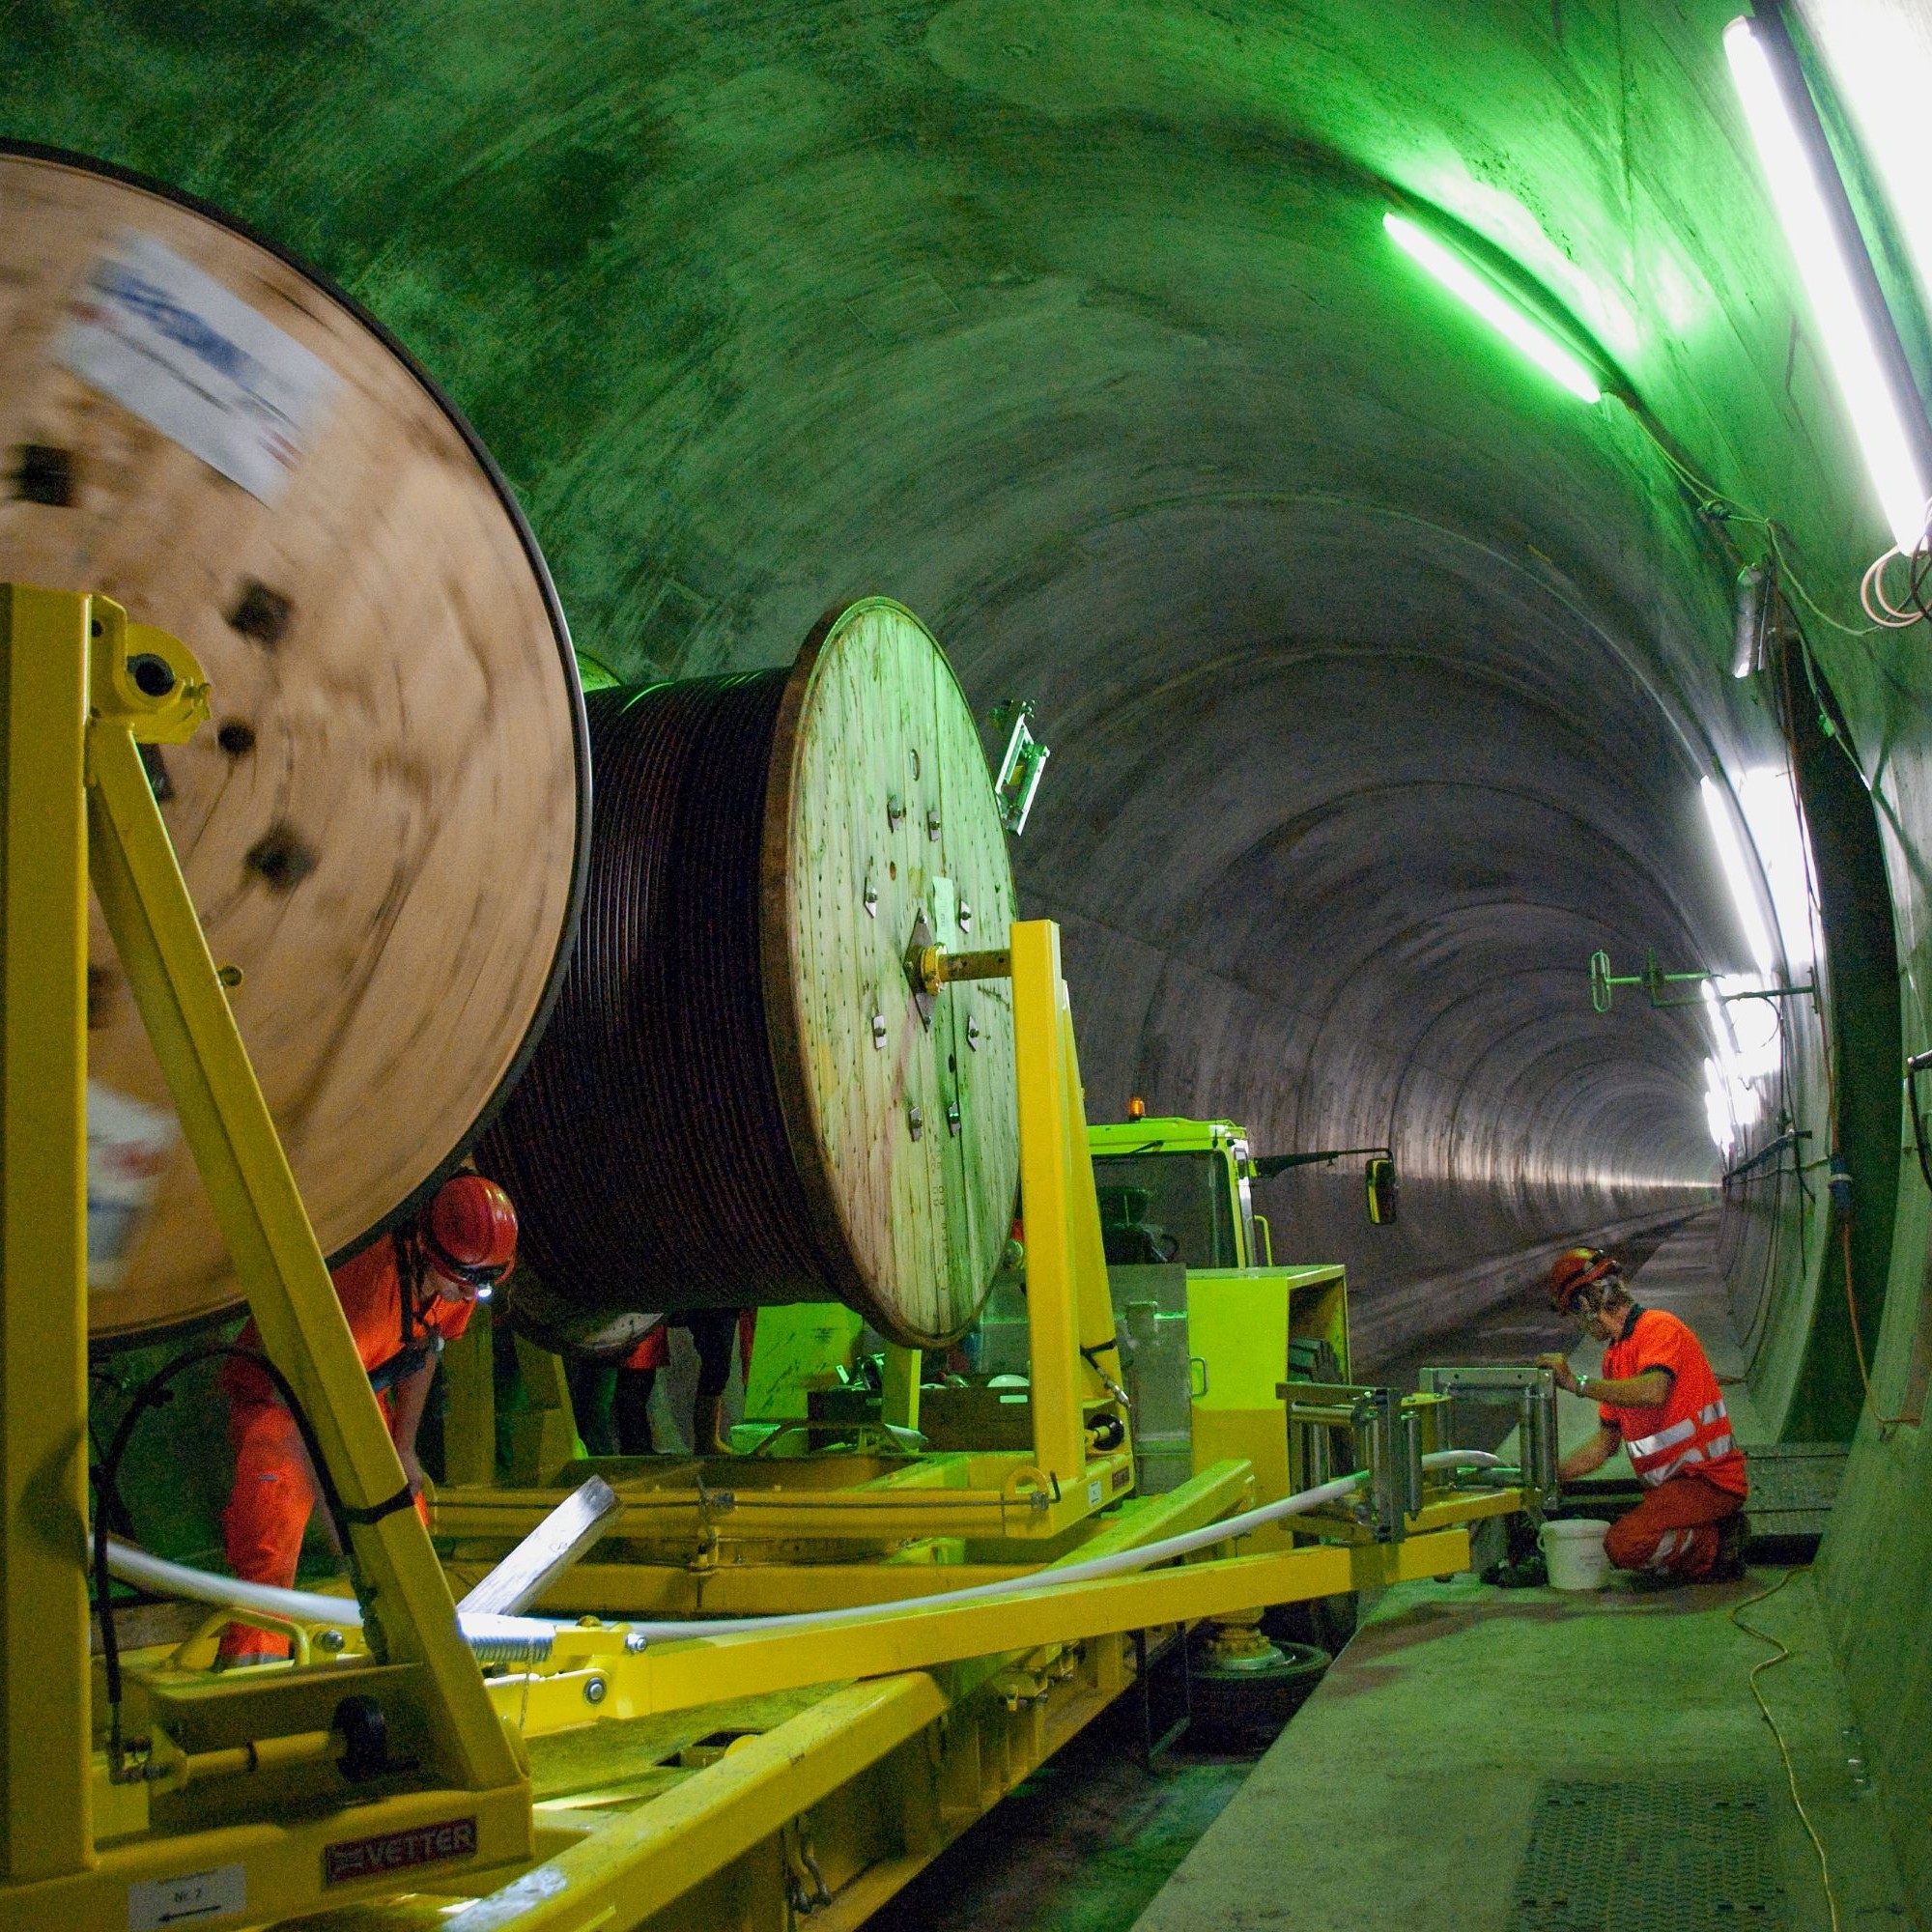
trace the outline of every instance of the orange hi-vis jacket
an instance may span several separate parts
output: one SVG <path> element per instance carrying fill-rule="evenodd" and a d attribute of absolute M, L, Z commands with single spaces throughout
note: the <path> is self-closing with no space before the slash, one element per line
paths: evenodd
<path fill-rule="evenodd" d="M 473 1304 L 428 1293 L 406 1311 L 396 1240 L 387 1235 L 331 1272 L 333 1284 L 347 1318 L 364 1372 L 375 1374 L 391 1364 L 412 1342 L 453 1341 L 464 1333 L 473 1312 Z M 278 1400 L 270 1382 L 252 1362 L 232 1358 L 222 1372 L 221 1382 L 232 1401 L 273 1404 Z M 239 1340 L 242 1348 L 261 1349 L 259 1333 L 251 1318 Z"/>
<path fill-rule="evenodd" d="M 254 1362 L 231 1357 L 220 1378 L 230 1401 L 229 1435 L 236 1462 L 236 1482 L 223 1520 L 225 1551 L 230 1568 L 238 1577 L 286 1588 L 295 1583 L 305 1531 L 316 1500 L 295 1419 Z M 409 1308 L 395 1240 L 387 1236 L 334 1271 L 333 1280 L 364 1370 L 375 1376 L 408 1365 L 416 1347 L 439 1339 L 453 1340 L 466 1329 L 473 1305 L 430 1295 L 420 1307 Z M 285 1656 L 289 1639 L 278 1634 L 231 1624 L 222 1637 L 221 1655 L 228 1660 Z M 251 1320 L 240 1339 L 244 1347 L 260 1349 L 259 1333 Z M 393 1426 L 391 1398 L 385 1388 L 375 1398 Z M 416 1508 L 427 1524 L 427 1507 L 419 1495 Z"/>
<path fill-rule="evenodd" d="M 1742 1498 L 1748 1492 L 1746 1459 L 1734 1441 L 1729 1414 L 1719 1386 L 1697 1337 L 1684 1322 L 1664 1311 L 1638 1308 L 1626 1325 L 1623 1336 L 1605 1350 L 1601 1374 L 1611 1380 L 1637 1377 L 1658 1368 L 1672 1374 L 1671 1393 L 1662 1408 L 1600 1405 L 1600 1420 L 1621 1432 L 1634 1470 L 1651 1488 L 1679 1475 L 1690 1474 Z"/>

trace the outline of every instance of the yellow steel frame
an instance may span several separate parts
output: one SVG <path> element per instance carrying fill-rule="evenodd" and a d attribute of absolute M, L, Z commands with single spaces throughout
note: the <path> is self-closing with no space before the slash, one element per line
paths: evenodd
<path fill-rule="evenodd" d="M 861 1625 L 694 1639 L 654 1645 L 636 1655 L 623 1650 L 622 1629 L 565 1631 L 542 1673 L 496 1679 L 491 1686 L 499 1711 L 518 1721 L 526 1739 L 579 1727 L 585 1721 L 584 1685 L 601 1680 L 597 1718 L 619 1719 L 703 1708 L 725 1700 L 1072 1643 L 1161 1626 L 1237 1616 L 1255 1605 L 1291 1603 L 1452 1573 L 1468 1565 L 1467 1532 L 1459 1524 L 1385 1545 L 1316 1546 L 1059 1586 L 1046 1585 L 976 1603 L 894 1605 Z"/>
<path fill-rule="evenodd" d="M 14 590 L 0 597 L 4 876 L 0 876 L 0 953 L 4 956 L 4 1009 L 0 1009 L 0 1478 L 5 1490 L 4 1566 L 0 1568 L 0 1872 L 21 1884 L 85 1868 L 92 1856 L 90 1748 L 83 1727 L 49 1725 L 46 1714 L 84 1711 L 88 1692 L 84 1550 L 87 1517 L 86 1436 L 85 1067 L 86 855 L 84 786 L 86 606 L 40 592 Z M 41 658 L 74 666 L 73 677 L 36 675 Z"/>
<path fill-rule="evenodd" d="M 1131 1681 L 1130 1633 L 1465 1566 L 1464 1520 L 1503 1501 L 1440 1497 L 1395 1546 L 1304 1546 L 972 1601 L 919 1603 L 923 1594 L 1154 1543 L 1220 1520 L 1254 1498 L 1252 1465 L 1227 1460 L 1163 1497 L 1130 1499 L 1131 1450 L 1093 1451 L 1091 1426 L 1113 1407 L 1113 1325 L 1057 928 L 1016 924 L 1010 941 L 1034 1352 L 1032 1453 L 927 1457 L 891 1467 L 816 1458 L 733 1493 L 631 1487 L 614 1537 L 637 1561 L 586 1565 L 576 1579 L 604 1611 L 878 1605 L 864 1621 L 632 1645 L 622 1624 L 561 1630 L 544 1665 L 486 1681 L 458 1635 L 448 1583 L 412 1509 L 390 1509 L 403 1482 L 138 757 L 141 742 L 182 742 L 207 717 L 206 687 L 188 651 L 98 597 L 0 586 L 0 1925 L 123 1932 L 146 1886 L 231 1884 L 220 1918 L 259 1924 L 359 1898 L 382 1925 L 452 1924 L 460 1932 L 623 1931 L 674 1908 L 719 1927 L 784 1924 L 786 1889 L 816 1886 L 819 1932 L 853 1924 Z M 366 1631 L 343 1655 L 222 1677 L 188 1667 L 209 1637 L 129 1661 L 129 1712 L 154 1728 L 154 1782 L 128 1782 L 95 1747 L 86 1597 L 85 893 L 90 873 L 264 1340 L 307 1410 L 346 1505 Z M 761 1694 L 796 1695 L 824 1692 L 651 1802 L 592 1816 L 532 1801 L 517 1736 L 695 1714 Z M 331 1712 L 347 1690 L 380 1695 L 421 1762 L 366 1801 L 335 1770 Z M 328 1846 L 473 1820 L 461 1868 L 321 1887 Z M 444 1493 L 439 1531 L 488 1545 L 522 1533 L 554 1495 L 476 1485 Z M 917 1363 L 901 1354 L 888 1362 L 887 1418 L 917 1426 Z M 568 1398 L 560 1398 L 523 1460 L 553 1463 L 565 1453 Z M 487 1373 L 458 1389 L 472 1430 L 488 1419 Z M 698 1532 L 711 1567 L 654 1559 Z M 434 1892 L 475 1899 L 449 1920 Z"/>
<path fill-rule="evenodd" d="M 374 1400 L 195 915 L 138 753 L 141 743 L 183 743 L 207 719 L 207 685 L 190 652 L 101 597 L 0 584 L 0 692 L 4 692 L 4 868 L 0 880 L 5 1005 L 0 1026 L 0 1466 L 5 1501 L 0 1605 L 0 1924 L 127 1927 L 131 1887 L 235 1865 L 249 1905 L 288 1913 L 319 1901 L 322 1842 L 463 1815 L 491 1860 L 526 1857 L 532 1841 L 526 1775 L 456 1630 L 450 1592 L 422 1525 L 407 1506 L 351 1528 L 382 1693 L 421 1746 L 413 1788 L 296 1826 L 259 1822 L 173 1837 L 159 1832 L 103 1852 L 97 1843 L 86 1574 L 85 916 L 90 876 L 266 1348 L 292 1380 L 348 1509 L 372 1512 L 405 1488 L 399 1462 Z M 313 1839 L 315 1857 L 287 1856 Z"/>

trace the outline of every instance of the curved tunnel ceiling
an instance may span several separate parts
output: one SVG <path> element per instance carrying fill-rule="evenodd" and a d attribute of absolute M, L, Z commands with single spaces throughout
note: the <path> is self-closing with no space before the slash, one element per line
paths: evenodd
<path fill-rule="evenodd" d="M 1346 1255 L 1370 1292 L 1655 1207 L 1712 1178 L 1698 1023 L 1629 1000 L 1594 1015 L 1583 962 L 1746 963 L 1696 800 L 1700 773 L 1780 756 L 1771 719 L 1727 677 L 1730 559 L 1626 404 L 1583 406 L 1520 363 L 1388 244 L 1380 217 L 1400 193 L 1510 256 L 1592 337 L 1674 444 L 1741 498 L 1776 505 L 1804 557 L 1863 561 L 1879 534 L 1792 296 L 1722 68 L 1723 5 L 1167 4 L 582 5 L 562 15 L 492 4 L 107 5 L 34 10 L 14 31 L 6 131 L 100 153 L 218 201 L 334 273 L 412 346 L 469 412 L 521 490 L 584 653 L 628 680 L 781 663 L 835 596 L 883 589 L 933 622 L 977 704 L 1029 695 L 1054 756 L 1017 863 L 1023 909 L 1064 921 L 1092 1113 L 1109 1118 L 1138 1092 L 1152 1109 L 1245 1119 L 1263 1150 L 1396 1139 L 1410 1181 L 1402 1228 L 1366 1240 L 1353 1199 L 1318 1175 L 1274 1199 L 1278 1246 Z"/>

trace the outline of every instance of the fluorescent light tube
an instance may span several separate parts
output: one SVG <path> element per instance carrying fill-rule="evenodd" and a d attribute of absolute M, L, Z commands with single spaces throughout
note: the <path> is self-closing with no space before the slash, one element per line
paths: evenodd
<path fill-rule="evenodd" d="M 1756 667 L 1765 625 L 1765 600 L 1767 574 L 1762 566 L 1750 563 L 1741 571 L 1735 582 L 1733 656 L 1730 669 L 1734 679 L 1742 680 L 1751 675 Z"/>
<path fill-rule="evenodd" d="M 1705 1100 L 1707 1124 L 1713 1142 L 1727 1159 L 1734 1144 L 1735 1132 L 1730 1113 L 1728 1098 L 1715 1061 L 1707 1058 L 1704 1064 L 1706 1079 Z"/>
<path fill-rule="evenodd" d="M 1898 549 L 1910 553 L 1924 534 L 1928 483 L 1907 430 L 1903 410 L 1917 400 L 1896 396 L 1838 227 L 1834 221 L 1786 86 L 1803 85 L 1802 76 L 1782 77 L 1748 17 L 1733 20 L 1723 34 L 1726 55 L 1776 213 L 1806 291 L 1884 515 Z"/>
<path fill-rule="evenodd" d="M 1724 793 L 1708 776 L 1700 781 L 1702 799 L 1722 867 L 1751 957 L 1760 975 L 1769 980 L 1773 968 L 1773 956 L 1769 935 L 1760 913 L 1756 892 Z"/>
<path fill-rule="evenodd" d="M 1601 400 L 1602 389 L 1586 366 L 1503 295 L 1499 289 L 1461 255 L 1403 215 L 1391 212 L 1384 214 L 1384 226 L 1391 239 L 1473 311 L 1569 391 L 1591 405 Z"/>
<path fill-rule="evenodd" d="M 1815 955 L 1810 890 L 1810 865 L 1806 832 L 1795 798 L 1790 773 L 1783 767 L 1756 767 L 1742 774 L 1736 788 L 1738 803 L 1764 873 L 1786 963 L 1799 974 L 1810 970 Z"/>

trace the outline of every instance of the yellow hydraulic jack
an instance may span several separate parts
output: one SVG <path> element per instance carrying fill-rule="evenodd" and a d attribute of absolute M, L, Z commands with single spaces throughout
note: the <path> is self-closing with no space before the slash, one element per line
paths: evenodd
<path fill-rule="evenodd" d="M 189 651 L 100 597 L 0 584 L 0 804 L 5 804 L 0 886 L 0 1925 L 128 1932 L 201 1921 L 265 1921 L 395 1888 L 397 1867 L 451 1855 L 497 1864 L 528 1855 L 532 1827 L 526 1771 L 457 1630 L 450 1593 L 409 1492 L 230 1011 L 224 976 L 210 955 L 140 759 L 141 744 L 184 743 L 207 718 L 207 683 Z M 269 1353 L 285 1368 L 342 1499 L 371 1654 L 344 1674 L 260 1670 L 204 1684 L 173 1709 L 168 1750 L 152 1754 L 97 1707 L 89 1658 L 85 1044 L 87 893 L 91 879 Z"/>

